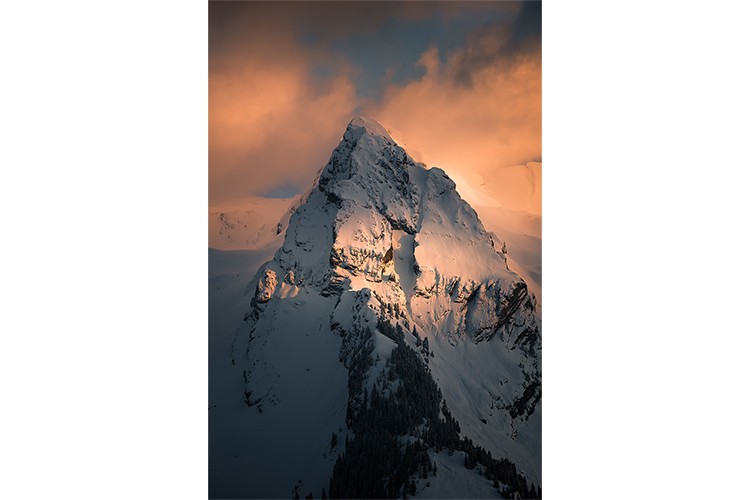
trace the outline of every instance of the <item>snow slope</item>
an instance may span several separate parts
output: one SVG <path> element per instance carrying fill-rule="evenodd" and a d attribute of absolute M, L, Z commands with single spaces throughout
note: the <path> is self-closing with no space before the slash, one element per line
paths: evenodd
<path fill-rule="evenodd" d="M 285 230 L 283 243 L 271 236 L 263 251 L 278 247 L 272 259 L 257 268 L 258 253 L 241 255 L 215 253 L 211 285 L 223 290 L 212 294 L 210 317 L 210 496 L 276 497 L 316 495 L 329 486 L 333 466 L 347 438 L 354 436 L 347 413 L 357 414 L 368 401 L 360 396 L 379 389 L 377 382 L 394 348 L 393 329 L 417 333 L 432 349 L 420 348 L 414 337 L 406 335 L 407 345 L 420 353 L 464 435 L 499 458 L 508 457 L 531 482 L 541 483 L 541 324 L 536 301 L 523 279 L 509 268 L 505 246 L 485 228 L 473 208 L 460 197 L 453 182 L 442 170 L 414 162 L 377 122 L 358 117 L 349 124 L 343 138 L 312 187 L 280 227 Z M 495 491 L 476 471 L 466 471 L 452 459 L 439 458 L 449 472 L 421 492 L 432 497 L 481 497 Z M 330 448 L 331 434 L 338 435 L 338 446 Z M 244 273 L 238 273 L 243 257 L 248 264 Z"/>
<path fill-rule="evenodd" d="M 477 212 L 483 224 L 492 235 L 506 244 L 509 267 L 523 278 L 537 299 L 540 309 L 542 304 L 542 261 L 541 216 L 537 216 L 527 212 L 516 211 L 498 206 L 473 205 Z"/>
<path fill-rule="evenodd" d="M 469 470 L 463 466 L 463 453 L 455 453 L 451 455 L 444 451 L 431 456 L 439 469 L 437 475 L 419 480 L 416 494 L 413 498 L 426 499 L 449 499 L 468 498 L 477 499 L 498 498 L 498 494 L 489 481 L 483 481 L 479 471 L 481 468 Z"/>
<path fill-rule="evenodd" d="M 498 199 L 502 193 L 491 195 L 484 189 L 482 180 L 479 176 L 473 183 L 462 178 L 456 180 L 456 188 L 459 193 L 476 211 L 484 226 L 497 240 L 505 243 L 510 268 L 522 277 L 536 297 L 540 308 L 542 304 L 541 285 L 542 256 L 541 249 L 542 216 L 530 212 L 509 208 Z M 525 169 L 530 176 L 541 176 L 541 163 L 534 162 L 530 164 L 533 168 Z M 524 170 L 521 166 L 510 170 Z"/>

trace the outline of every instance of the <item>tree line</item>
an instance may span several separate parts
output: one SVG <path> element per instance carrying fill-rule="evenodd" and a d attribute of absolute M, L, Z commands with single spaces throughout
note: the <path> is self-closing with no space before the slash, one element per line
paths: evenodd
<path fill-rule="evenodd" d="M 412 476 L 426 478 L 437 473 L 436 463 L 430 461 L 428 450 L 465 453 L 464 465 L 471 470 L 481 464 L 486 479 L 491 482 L 501 496 L 508 498 L 541 498 L 541 488 L 527 482 L 513 463 L 505 458 L 497 459 L 492 457 L 491 453 L 465 437 L 461 438 L 459 423 L 451 414 L 439 388 L 430 373 L 424 358 L 406 344 L 402 327 L 381 319 L 377 323 L 378 330 L 396 342 L 385 369 L 378 377 L 370 392 L 362 386 L 365 374 L 373 364 L 371 343 L 360 351 L 349 368 L 349 403 L 347 409 L 347 425 L 353 433 L 353 438 L 346 437 L 343 453 L 337 459 L 329 482 L 328 497 L 332 499 L 345 498 L 407 498 L 416 494 L 416 484 Z M 420 350 L 429 352 L 429 343 L 420 339 Z"/>

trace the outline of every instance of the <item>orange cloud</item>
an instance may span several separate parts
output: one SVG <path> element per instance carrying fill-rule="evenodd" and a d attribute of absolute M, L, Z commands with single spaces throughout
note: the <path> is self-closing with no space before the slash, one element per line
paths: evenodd
<path fill-rule="evenodd" d="M 356 70 L 345 59 L 333 55 L 325 43 L 303 44 L 296 38 L 298 25 L 315 14 L 314 4 L 302 13 L 292 7 L 305 4 L 265 4 L 251 2 L 234 6 L 227 14 L 211 12 L 209 76 L 209 201 L 213 205 L 265 193 L 283 184 L 292 184 L 302 189 L 309 185 L 340 139 L 347 123 L 355 114 L 367 114 L 394 131 L 394 135 L 418 161 L 443 168 L 459 182 L 484 191 L 510 208 L 541 214 L 541 163 L 528 163 L 541 160 L 541 44 L 518 42 L 507 23 L 479 29 L 468 38 L 466 46 L 449 54 L 439 54 L 437 49 L 426 50 L 415 63 L 424 69 L 424 76 L 408 83 L 387 85 L 381 96 L 367 102 L 357 95 L 352 76 Z M 351 23 L 319 14 L 319 19 L 344 35 L 372 18 L 385 19 L 383 11 L 368 4 L 336 4 L 334 8 L 356 11 Z M 405 4 L 411 11 L 399 15 L 417 18 L 425 15 L 422 5 Z M 499 3 L 497 8 L 518 10 L 518 5 Z M 323 77 L 313 69 L 326 68 L 328 76 Z M 273 15 L 260 15 L 265 8 L 273 10 Z M 364 16 L 361 10 L 371 7 L 373 11 Z M 390 81 L 384 74 L 381 82 Z"/>
<path fill-rule="evenodd" d="M 307 184 L 312 181 L 315 171 L 324 164 L 332 149 L 340 138 L 355 102 L 354 88 L 346 76 L 340 76 L 321 89 L 315 89 L 304 69 L 298 66 L 278 67 L 249 64 L 244 67 L 226 74 L 212 75 L 209 85 L 209 165 L 211 171 L 209 187 L 211 200 L 235 198 L 266 192 L 279 184 L 282 179 L 287 183 Z"/>
<path fill-rule="evenodd" d="M 276 11 L 286 12 L 287 6 L 236 4 L 227 16 L 216 15 L 210 32 L 209 89 L 209 201 L 213 205 L 264 193 L 282 184 L 308 185 L 338 142 L 356 104 L 355 90 L 348 75 L 350 70 L 345 62 L 301 46 L 295 40 L 291 25 L 283 20 Z M 312 72 L 313 64 L 328 63 L 334 74 L 329 78 L 316 78 Z M 258 16 L 257 7 L 275 9 L 276 16 Z"/>
<path fill-rule="evenodd" d="M 541 164 L 526 164 L 541 159 L 541 61 L 539 57 L 520 56 L 511 60 L 501 58 L 471 72 L 471 84 L 465 84 L 456 78 L 456 70 L 465 60 L 465 52 L 453 54 L 443 65 L 436 50 L 432 49 L 424 53 L 418 63 L 427 71 L 422 78 L 403 86 L 392 85 L 388 88 L 381 103 L 370 103 L 367 107 L 368 113 L 385 125 L 397 130 L 404 139 L 407 150 L 429 166 L 440 166 L 450 175 L 463 178 L 475 186 L 483 184 L 486 191 L 503 202 L 509 208 L 541 214 Z M 486 40 L 482 40 L 491 50 L 497 50 Z"/>

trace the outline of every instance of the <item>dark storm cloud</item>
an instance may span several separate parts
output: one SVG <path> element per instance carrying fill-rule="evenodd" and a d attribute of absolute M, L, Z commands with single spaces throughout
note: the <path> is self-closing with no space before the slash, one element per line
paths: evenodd
<path fill-rule="evenodd" d="M 331 67 L 340 65 L 337 59 L 344 58 L 350 67 L 358 95 L 369 98 L 380 98 L 385 85 L 392 83 L 403 84 L 421 77 L 425 73 L 417 63 L 423 53 L 434 46 L 441 55 L 452 52 L 464 46 L 475 30 L 482 29 L 502 41 L 502 46 L 488 49 L 480 47 L 467 55 L 465 67 L 460 69 L 455 78 L 469 83 L 474 67 L 499 56 L 492 50 L 502 52 L 509 46 L 505 38 L 523 39 L 522 34 L 534 28 L 533 9 L 526 6 L 538 2 L 396 2 L 392 1 L 338 2 L 312 2 L 306 1 L 262 2 L 209 2 L 209 35 L 210 65 L 219 68 L 227 55 L 253 51 L 283 58 L 288 51 L 287 43 L 291 42 L 304 51 L 316 75 L 331 74 Z"/>
<path fill-rule="evenodd" d="M 541 57 L 541 1 L 525 1 L 521 6 L 513 23 L 503 20 L 478 29 L 469 36 L 466 47 L 454 61 L 453 76 L 456 82 L 465 85 L 471 85 L 476 74 L 484 68 L 500 63 L 510 66 L 520 57 Z"/>
<path fill-rule="evenodd" d="M 536 45 L 540 43 L 541 39 L 542 17 L 542 1 L 525 1 L 522 5 L 519 15 L 513 27 L 513 33 L 511 41 L 514 46 L 521 47 L 529 43 Z"/>
<path fill-rule="evenodd" d="M 290 30 L 299 35 L 300 41 L 315 44 L 323 44 L 355 34 L 370 34 L 376 32 L 381 25 L 404 14 L 414 17 L 420 17 L 429 11 L 429 4 L 413 6 L 395 2 L 323 2 L 297 1 L 254 1 L 248 2 L 214 1 L 209 3 L 209 36 L 211 40 L 210 48 L 213 53 L 227 48 L 219 42 L 222 37 L 241 35 L 262 27 L 277 29 Z M 241 25 L 243 29 L 235 30 L 231 29 L 236 25 Z"/>

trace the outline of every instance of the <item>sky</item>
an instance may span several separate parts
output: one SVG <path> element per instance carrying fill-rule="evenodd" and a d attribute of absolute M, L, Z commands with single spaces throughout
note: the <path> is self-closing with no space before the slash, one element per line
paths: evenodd
<path fill-rule="evenodd" d="M 348 122 L 360 114 L 380 121 L 415 160 L 442 168 L 459 184 L 482 190 L 509 208 L 541 214 L 541 2 L 213 2 L 209 2 L 209 205 L 216 206 L 241 202 L 250 196 L 289 197 L 307 190 L 342 136 Z"/>

